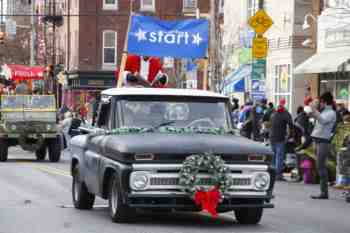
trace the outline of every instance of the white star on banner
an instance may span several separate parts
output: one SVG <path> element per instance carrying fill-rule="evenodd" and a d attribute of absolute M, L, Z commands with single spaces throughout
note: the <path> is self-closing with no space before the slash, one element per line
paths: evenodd
<path fill-rule="evenodd" d="M 136 36 L 139 43 L 141 41 L 147 40 L 146 33 L 148 32 L 141 30 L 143 29 L 139 29 L 135 34 L 134 32 L 134 36 Z"/>
<path fill-rule="evenodd" d="M 199 45 L 202 41 L 204 39 L 201 38 L 199 33 L 196 34 L 191 36 L 193 37 L 192 44 L 196 44 L 198 47 Z"/>

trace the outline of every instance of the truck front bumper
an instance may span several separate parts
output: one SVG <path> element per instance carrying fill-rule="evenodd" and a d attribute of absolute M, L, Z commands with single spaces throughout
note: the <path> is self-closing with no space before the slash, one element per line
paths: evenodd
<path fill-rule="evenodd" d="M 129 207 L 145 209 L 143 208 L 161 209 L 168 208 L 180 210 L 195 211 L 199 211 L 200 209 L 189 196 L 190 195 L 179 193 L 164 194 L 158 193 L 149 193 L 145 194 L 139 193 L 133 193 L 128 195 L 127 203 Z M 270 201 L 273 197 L 268 195 L 264 196 L 258 195 L 233 195 L 231 196 L 226 196 L 222 202 L 218 206 L 218 211 L 221 212 L 229 211 L 242 208 L 274 208 L 274 205 Z"/>

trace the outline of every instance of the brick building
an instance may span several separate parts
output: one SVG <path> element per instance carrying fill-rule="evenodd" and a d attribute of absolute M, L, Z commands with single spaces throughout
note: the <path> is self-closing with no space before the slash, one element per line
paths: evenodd
<path fill-rule="evenodd" d="M 130 7 L 130 0 L 98 0 L 94 1 L 88 0 L 62 0 L 56 3 L 56 11 L 60 11 L 64 16 L 63 26 L 59 27 L 56 35 L 57 47 L 61 49 L 64 57 L 57 60 L 62 62 L 66 70 L 65 75 L 67 82 L 65 89 L 64 102 L 71 106 L 79 102 L 82 103 L 88 102 L 92 93 L 104 89 L 115 86 L 115 71 L 120 62 L 122 55 L 129 17 Z M 154 15 L 163 19 L 172 19 L 183 18 L 189 15 L 193 17 L 197 6 L 201 13 L 209 13 L 209 0 L 174 0 L 170 1 L 158 0 L 134 0 L 133 12 L 148 15 Z"/>

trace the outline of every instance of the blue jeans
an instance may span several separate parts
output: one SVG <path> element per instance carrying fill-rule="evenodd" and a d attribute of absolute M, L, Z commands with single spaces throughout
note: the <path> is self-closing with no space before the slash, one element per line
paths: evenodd
<path fill-rule="evenodd" d="M 285 156 L 285 143 L 283 142 L 276 142 L 278 143 L 273 143 L 271 144 L 273 152 L 274 152 L 274 157 L 272 161 L 272 163 L 276 170 L 276 175 L 278 178 L 282 177 L 284 160 Z"/>

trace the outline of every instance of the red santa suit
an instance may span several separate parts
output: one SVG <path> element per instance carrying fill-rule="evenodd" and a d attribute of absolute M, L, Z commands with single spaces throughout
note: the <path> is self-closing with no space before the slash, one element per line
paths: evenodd
<path fill-rule="evenodd" d="M 159 58 L 155 57 L 151 57 L 146 61 L 145 62 L 141 56 L 133 55 L 128 55 L 127 61 L 126 62 L 125 71 L 127 71 L 133 74 L 137 73 L 143 77 L 143 78 L 147 78 L 147 80 L 151 85 L 154 80 L 158 74 L 162 72 L 162 66 L 161 61 Z M 117 69 L 116 74 L 116 78 L 118 81 L 119 69 Z M 158 86 L 156 87 L 160 87 L 162 86 Z"/>

